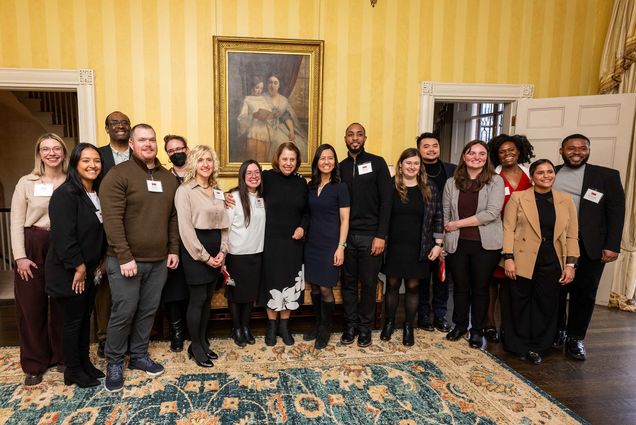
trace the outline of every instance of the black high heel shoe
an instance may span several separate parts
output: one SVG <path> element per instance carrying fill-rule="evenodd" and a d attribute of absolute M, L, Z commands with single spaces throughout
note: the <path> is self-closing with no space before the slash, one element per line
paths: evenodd
<path fill-rule="evenodd" d="M 202 362 L 197 359 L 194 355 L 192 349 L 192 348 L 191 344 L 188 348 L 188 358 L 193 360 L 198 366 L 205 368 L 210 368 L 214 366 L 214 365 L 209 357 L 204 361 Z"/>

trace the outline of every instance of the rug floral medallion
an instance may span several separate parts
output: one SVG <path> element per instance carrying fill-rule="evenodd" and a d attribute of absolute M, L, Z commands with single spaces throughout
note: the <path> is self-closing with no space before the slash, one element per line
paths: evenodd
<path fill-rule="evenodd" d="M 447 342 L 442 333 L 417 331 L 415 347 L 404 347 L 397 336 L 392 342 L 382 342 L 374 333 L 374 344 L 366 348 L 340 345 L 335 334 L 326 350 L 315 351 L 312 344 L 297 341 L 295 345 L 267 347 L 259 337 L 255 345 L 239 348 L 230 340 L 212 340 L 212 348 L 221 356 L 212 369 L 199 368 L 182 353 L 171 353 L 166 342 L 151 343 L 150 355 L 166 367 L 166 373 L 153 379 L 139 371 L 125 370 L 125 386 L 122 392 L 110 393 L 100 387 L 85 389 L 63 385 L 63 375 L 49 370 L 40 385 L 29 387 L 22 386 L 23 377 L 18 361 L 18 348 L 0 348 L 0 424 L 279 424 L 522 424 L 572 424 L 585 422 L 485 352 L 469 348 L 465 341 Z M 95 360 L 98 367 L 105 369 L 104 360 Z"/>

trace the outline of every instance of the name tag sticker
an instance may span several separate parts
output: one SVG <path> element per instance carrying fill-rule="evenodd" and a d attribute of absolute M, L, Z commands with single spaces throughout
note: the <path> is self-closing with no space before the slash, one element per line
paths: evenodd
<path fill-rule="evenodd" d="M 49 197 L 51 196 L 53 192 L 54 186 L 52 183 L 36 183 L 34 187 L 34 196 L 37 197 Z"/>
<path fill-rule="evenodd" d="M 149 180 L 147 180 L 147 187 L 149 192 L 156 192 L 160 193 L 163 192 L 162 185 L 161 181 Z"/>
<path fill-rule="evenodd" d="M 213 189 L 214 198 L 218 200 L 224 201 L 225 200 L 223 191 L 219 189 Z"/>
<path fill-rule="evenodd" d="M 589 187 L 584 195 L 584 199 L 595 203 L 598 204 L 604 195 L 604 194 L 596 190 L 590 188 Z"/>
<path fill-rule="evenodd" d="M 506 197 L 507 196 L 511 194 L 510 189 L 509 187 L 505 187 L 504 189 L 504 193 Z"/>
<path fill-rule="evenodd" d="M 363 175 L 369 173 L 370 173 L 373 171 L 371 162 L 368 162 L 358 165 L 358 171 L 359 175 Z"/>
<path fill-rule="evenodd" d="M 99 210 L 95 212 L 96 215 L 100 223 L 103 223 L 103 219 L 102 215 L 101 210 Z"/>
<path fill-rule="evenodd" d="M 256 201 L 256 207 L 259 208 L 264 208 L 264 202 L 263 198 L 257 198 Z"/>

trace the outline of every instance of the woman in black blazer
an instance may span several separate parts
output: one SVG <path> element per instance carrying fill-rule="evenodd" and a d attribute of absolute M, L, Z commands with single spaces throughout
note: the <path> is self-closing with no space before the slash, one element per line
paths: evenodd
<path fill-rule="evenodd" d="M 100 154 L 94 146 L 86 143 L 79 143 L 71 153 L 66 181 L 52 195 L 49 206 L 49 214 L 51 222 L 51 241 L 46 259 L 45 267 L 47 275 L 46 288 L 48 294 L 59 299 L 63 307 L 63 338 L 65 370 L 64 381 L 66 385 L 76 384 L 82 388 L 100 385 L 98 379 L 105 375 L 90 362 L 89 355 L 90 320 L 95 294 L 95 285 L 99 283 L 101 266 L 106 247 L 106 241 L 103 228 L 100 204 L 97 195 L 102 167 Z"/>

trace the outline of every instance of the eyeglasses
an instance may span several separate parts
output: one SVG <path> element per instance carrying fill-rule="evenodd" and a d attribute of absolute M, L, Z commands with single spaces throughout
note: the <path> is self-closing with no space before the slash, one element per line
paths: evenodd
<path fill-rule="evenodd" d="M 176 153 L 180 153 L 185 152 L 187 148 L 185 147 L 180 147 L 178 148 L 167 150 L 167 154 L 170 156 Z"/>
<path fill-rule="evenodd" d="M 130 121 L 126 120 L 115 120 L 111 121 L 108 121 L 108 125 L 112 127 L 119 126 L 119 125 L 124 126 L 130 126 Z"/>
<path fill-rule="evenodd" d="M 46 147 L 40 147 L 39 150 L 41 153 L 46 154 L 50 153 L 52 151 L 55 153 L 59 153 L 63 152 L 63 147 L 61 146 L 48 147 L 44 146 Z"/>

